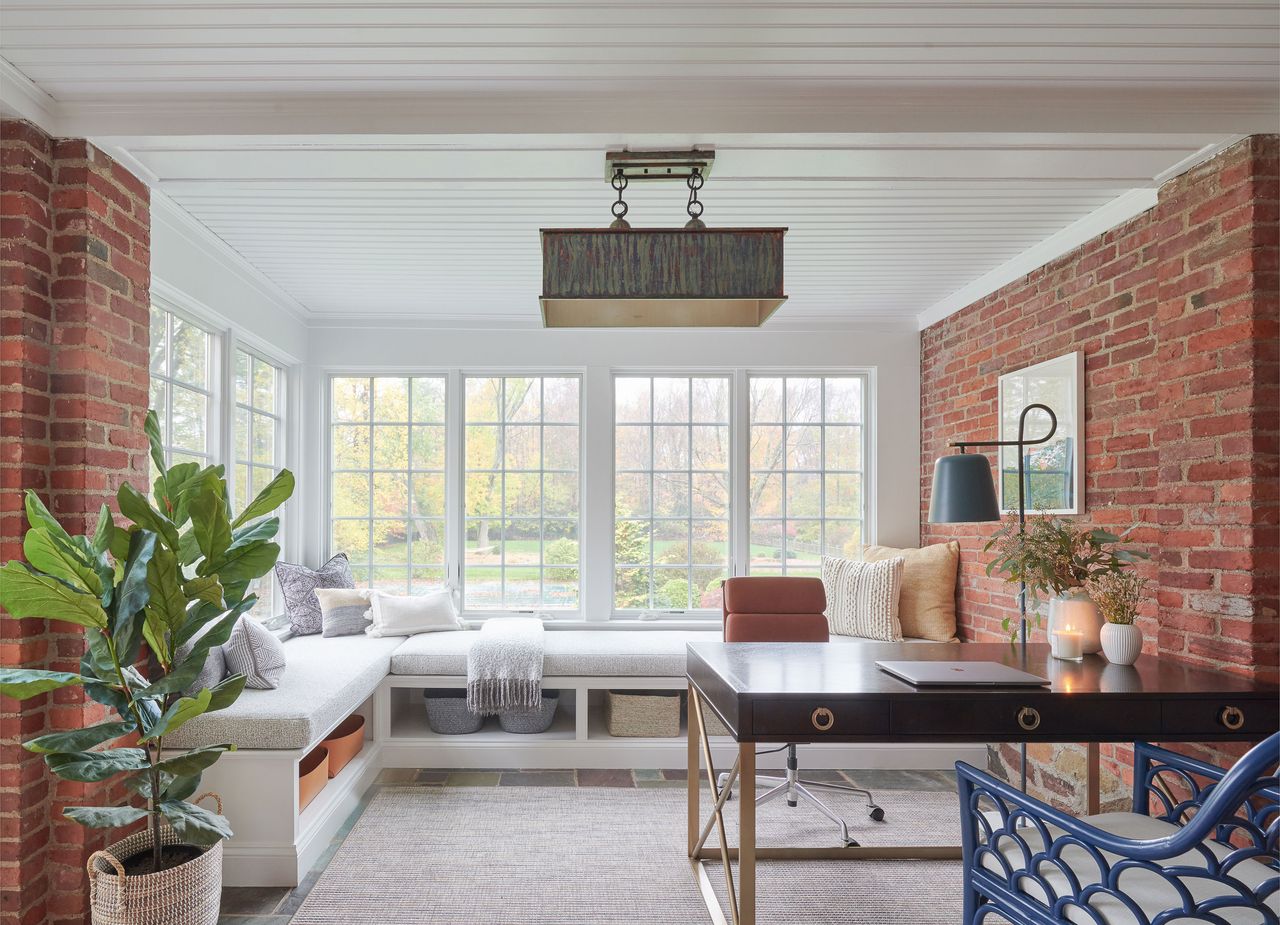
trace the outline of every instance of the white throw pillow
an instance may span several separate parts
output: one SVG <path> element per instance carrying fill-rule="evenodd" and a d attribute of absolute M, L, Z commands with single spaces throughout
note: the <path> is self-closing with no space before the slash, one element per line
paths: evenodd
<path fill-rule="evenodd" d="M 898 612 L 905 558 L 897 557 L 876 562 L 863 562 L 840 558 L 822 557 L 822 577 L 828 605 L 826 613 L 832 633 L 890 642 L 903 642 Z"/>
<path fill-rule="evenodd" d="M 460 629 L 462 625 L 455 608 L 452 589 L 447 588 L 419 595 L 401 596 L 375 591 L 371 598 L 372 623 L 365 631 L 370 637 L 405 636 L 419 633 Z"/>

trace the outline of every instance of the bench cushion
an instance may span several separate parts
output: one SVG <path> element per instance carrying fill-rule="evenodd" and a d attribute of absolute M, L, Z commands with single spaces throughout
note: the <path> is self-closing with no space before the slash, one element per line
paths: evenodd
<path fill-rule="evenodd" d="M 721 638 L 720 627 L 704 630 L 550 630 L 544 634 L 544 676 L 683 677 L 686 669 L 686 647 L 688 643 L 717 641 Z M 466 676 L 467 654 L 479 631 L 461 631 L 418 635 L 407 640 L 391 657 L 391 672 L 398 675 Z M 867 641 L 850 637 L 831 636 L 832 644 L 858 644 Z"/>
<path fill-rule="evenodd" d="M 236 702 L 226 709 L 195 718 L 164 739 L 167 747 L 188 748 L 229 742 L 246 749 L 300 749 L 312 745 L 366 700 L 389 672 L 391 653 L 405 641 L 402 637 L 380 638 L 353 636 L 326 638 L 316 634 L 291 638 L 283 644 L 286 666 L 277 690 L 245 690 Z"/>

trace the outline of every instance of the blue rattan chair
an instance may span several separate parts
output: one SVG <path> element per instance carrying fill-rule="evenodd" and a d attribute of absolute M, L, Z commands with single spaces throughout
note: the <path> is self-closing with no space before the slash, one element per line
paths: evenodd
<path fill-rule="evenodd" d="M 976 925 L 989 917 L 1022 925 L 1180 925 L 1197 921 L 1222 925 L 1276 925 L 1280 920 L 1280 782 L 1275 774 L 1280 757 L 1280 732 L 1251 750 L 1229 771 L 1141 742 L 1135 746 L 1133 812 L 1108 813 L 1076 819 L 963 762 L 957 765 L 964 865 L 964 924 Z"/>

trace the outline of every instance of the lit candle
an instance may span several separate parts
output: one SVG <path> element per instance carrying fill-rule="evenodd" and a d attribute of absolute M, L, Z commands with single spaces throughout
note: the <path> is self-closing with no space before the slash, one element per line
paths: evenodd
<path fill-rule="evenodd" d="M 1061 659 L 1074 660 L 1081 660 L 1083 652 L 1083 635 L 1081 631 L 1075 630 L 1072 626 L 1068 625 L 1052 634 L 1051 643 L 1051 651 L 1054 657 Z"/>

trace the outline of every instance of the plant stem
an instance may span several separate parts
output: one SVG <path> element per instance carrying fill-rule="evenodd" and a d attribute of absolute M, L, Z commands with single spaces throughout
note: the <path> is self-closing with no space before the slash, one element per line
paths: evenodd
<path fill-rule="evenodd" d="M 155 871 L 159 872 L 161 855 L 160 846 L 160 815 L 158 809 L 158 804 L 160 773 L 156 768 L 159 757 L 158 741 L 157 748 L 145 747 L 150 768 L 149 772 L 152 784 L 151 795 L 148 799 L 148 809 L 153 840 L 152 851 L 153 867 Z M 119 681 L 126 697 L 129 708 L 141 734 L 145 735 L 145 725 L 133 691 L 124 675 L 118 652 L 110 635 L 102 633 L 107 646 Z"/>

